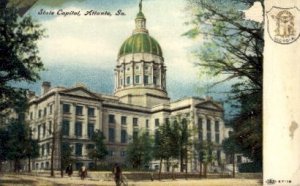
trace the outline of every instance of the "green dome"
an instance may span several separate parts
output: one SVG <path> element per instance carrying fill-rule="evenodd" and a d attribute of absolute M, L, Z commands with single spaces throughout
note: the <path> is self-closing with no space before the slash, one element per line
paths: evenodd
<path fill-rule="evenodd" d="M 145 17 L 143 13 L 143 12 L 140 11 L 137 15 L 136 18 L 138 19 L 142 19 L 140 18 L 145 19 Z"/>
<path fill-rule="evenodd" d="M 162 57 L 162 51 L 160 46 L 158 42 L 148 34 L 146 33 L 137 33 L 135 34 L 134 34 L 126 40 L 125 41 L 122 45 L 119 52 L 119 57 L 124 55 L 136 53 L 148 53 L 160 56 Z"/>

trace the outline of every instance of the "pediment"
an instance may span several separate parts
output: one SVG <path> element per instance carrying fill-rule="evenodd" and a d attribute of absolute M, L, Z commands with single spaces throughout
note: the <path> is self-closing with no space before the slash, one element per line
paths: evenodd
<path fill-rule="evenodd" d="M 99 96 L 95 94 L 83 87 L 77 87 L 73 88 L 62 91 L 60 92 L 66 95 L 80 97 L 95 99 L 100 99 L 100 96 Z"/>
<path fill-rule="evenodd" d="M 204 101 L 206 102 L 202 102 L 196 105 L 196 108 L 198 108 L 212 110 L 219 111 L 223 111 L 223 107 L 222 106 L 218 104 L 213 102 L 214 101 Z"/>

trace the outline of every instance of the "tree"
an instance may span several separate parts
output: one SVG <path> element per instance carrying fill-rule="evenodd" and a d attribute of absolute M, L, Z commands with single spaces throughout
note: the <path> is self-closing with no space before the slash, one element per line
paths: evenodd
<path fill-rule="evenodd" d="M 154 148 L 154 158 L 158 159 L 160 160 L 159 179 L 161 178 L 161 175 L 162 161 L 165 160 L 167 161 L 167 170 L 169 170 L 169 162 L 171 158 L 175 158 L 177 159 L 179 154 L 178 143 L 178 137 L 179 137 L 177 128 L 176 128 L 168 122 L 165 122 L 167 123 L 161 125 L 158 130 L 157 129 L 155 133 Z M 174 168 L 172 168 L 173 180 L 174 178 Z"/>
<path fill-rule="evenodd" d="M 33 158 L 37 158 L 39 155 L 39 149 L 38 140 L 32 139 L 32 137 L 31 130 L 28 132 L 30 132 L 29 136 L 30 136 L 28 141 L 27 141 L 25 149 L 25 153 L 28 159 L 28 172 L 31 172 L 31 159 Z"/>
<path fill-rule="evenodd" d="M 63 178 L 63 172 L 68 165 L 73 163 L 74 161 L 72 157 L 73 148 L 71 147 L 69 143 L 65 142 L 62 142 L 61 145 L 61 175 Z"/>
<path fill-rule="evenodd" d="M 0 128 L 0 173 L 2 168 L 1 165 L 2 167 L 2 162 L 6 161 L 8 159 L 7 154 L 9 150 L 9 146 L 7 144 L 8 139 L 9 141 L 9 136 L 8 132 L 6 128 Z"/>
<path fill-rule="evenodd" d="M 132 140 L 128 145 L 126 150 L 127 154 L 127 162 L 134 168 L 140 169 L 143 167 L 147 167 L 152 159 L 153 154 L 152 156 L 153 143 L 151 137 L 146 132 L 142 132 L 136 136 L 134 136 Z"/>
<path fill-rule="evenodd" d="M 20 167 L 21 166 L 20 161 L 26 158 L 28 158 L 28 171 L 30 171 L 30 158 L 34 158 L 39 156 L 39 149 L 37 140 L 32 139 L 31 136 L 31 131 L 28 125 L 19 117 L 19 119 L 15 119 L 11 120 L 11 121 L 7 127 L 7 134 L 8 136 L 6 150 L 6 159 L 14 161 L 14 170 L 15 172 L 19 171 Z"/>
<path fill-rule="evenodd" d="M 39 25 L 33 22 L 30 16 L 22 18 L 18 16 L 16 8 L 7 6 L 9 0 L 2 0 L 0 3 L 0 95 L 0 112 L 8 108 L 13 108 L 18 103 L 26 98 L 26 89 L 18 88 L 13 84 L 20 82 L 27 82 L 29 83 L 34 82 L 39 79 L 39 72 L 43 69 L 43 65 L 39 56 L 38 55 L 37 41 L 42 38 L 44 32 Z"/>
<path fill-rule="evenodd" d="M 97 168 L 97 163 L 98 159 L 100 161 L 104 160 L 107 155 L 108 155 L 108 151 L 106 146 L 104 142 L 105 138 L 104 134 L 100 130 L 96 130 L 93 134 L 92 137 L 92 141 L 96 144 L 92 147 L 89 147 L 88 156 L 92 159 L 94 160 L 95 168 L 96 170 Z"/>
<path fill-rule="evenodd" d="M 233 164 L 232 177 L 235 177 L 235 155 L 238 151 L 239 148 L 236 143 L 234 138 L 231 136 L 228 138 L 223 140 L 222 145 L 223 149 L 225 154 L 230 156 L 231 159 Z"/>
<path fill-rule="evenodd" d="M 202 164 L 204 165 L 204 169 L 203 176 L 206 177 L 207 177 L 207 171 L 208 165 L 212 163 L 212 162 L 216 160 L 216 155 L 215 157 L 214 150 L 216 149 L 216 145 L 211 142 L 207 141 L 201 141 L 197 143 L 194 143 L 195 148 L 197 151 L 199 155 L 200 167 L 200 172 L 199 174 L 201 178 L 202 174 Z"/>
<path fill-rule="evenodd" d="M 244 155 L 261 164 L 262 160 L 262 92 L 263 83 L 262 79 L 263 65 L 263 54 L 264 40 L 263 35 L 264 31 L 263 27 L 263 23 L 256 22 L 251 20 L 246 20 L 243 10 L 249 8 L 256 0 L 245 0 L 241 1 L 233 0 L 221 2 L 214 0 L 209 1 L 199 0 L 189 0 L 189 4 L 194 17 L 191 23 L 195 26 L 183 35 L 193 38 L 203 35 L 204 41 L 196 54 L 199 59 L 198 65 L 200 66 L 203 74 L 219 77 L 217 81 L 214 85 L 221 83 L 230 81 L 232 85 L 228 100 L 238 104 L 231 104 L 240 111 L 234 118 L 233 122 L 237 132 L 235 136 L 238 145 L 242 147 Z M 263 8 L 263 0 L 259 0 Z"/>

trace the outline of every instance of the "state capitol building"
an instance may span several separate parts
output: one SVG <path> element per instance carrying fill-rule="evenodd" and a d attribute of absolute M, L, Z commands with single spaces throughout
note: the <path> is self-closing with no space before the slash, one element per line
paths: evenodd
<path fill-rule="evenodd" d="M 74 166 L 78 168 L 83 165 L 89 168 L 93 166 L 93 161 L 88 157 L 87 152 L 88 147 L 93 144 L 91 137 L 94 131 L 98 129 L 102 131 L 106 137 L 105 142 L 109 153 L 105 161 L 113 163 L 115 162 L 124 163 L 126 158 L 126 147 L 133 137 L 142 131 L 154 136 L 155 132 L 159 126 L 179 116 L 187 119 L 189 128 L 197 132 L 192 135 L 193 140 L 206 140 L 221 145 L 215 153 L 218 160 L 225 159 L 225 155 L 221 149 L 222 140 L 228 137 L 229 128 L 225 128 L 223 105 L 210 98 L 186 98 L 175 101 L 170 100 L 166 87 L 166 69 L 162 49 L 157 41 L 149 35 L 146 25 L 146 19 L 141 8 L 135 19 L 135 27 L 131 36 L 122 43 L 118 55 L 114 71 L 115 85 L 113 96 L 91 91 L 82 85 L 67 88 L 63 87 L 51 87 L 51 82 L 43 82 L 41 95 L 37 96 L 31 92 L 27 119 L 33 132 L 33 137 L 39 140 L 40 150 L 40 156 L 32 161 L 33 169 L 50 169 L 52 135 L 57 131 L 61 132 L 63 142 L 67 142 L 73 149 Z M 188 171 L 199 171 L 199 166 L 197 152 L 189 154 Z M 55 169 L 60 169 L 60 155 L 61 149 L 60 145 L 56 145 L 56 149 L 54 157 L 54 165 Z M 153 160 L 150 165 L 151 170 L 157 168 L 160 164 Z"/>

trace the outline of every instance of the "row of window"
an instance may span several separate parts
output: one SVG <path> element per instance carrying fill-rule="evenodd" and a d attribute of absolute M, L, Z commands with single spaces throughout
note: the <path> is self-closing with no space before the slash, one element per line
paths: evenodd
<path fill-rule="evenodd" d="M 108 119 L 108 123 L 111 124 L 115 124 L 116 122 L 115 115 L 111 114 L 109 114 Z M 125 116 L 121 116 L 121 125 L 127 125 L 127 117 Z M 132 118 L 132 122 L 133 126 L 138 126 L 138 118 L 134 118 L 136 117 Z M 156 128 L 157 127 L 160 125 L 160 121 L 158 118 L 154 120 L 155 124 Z M 149 128 L 149 121 L 150 120 L 146 119 L 146 128 Z M 165 123 L 169 123 L 169 118 L 165 118 Z"/>
<path fill-rule="evenodd" d="M 53 104 L 49 105 L 50 106 L 43 108 L 45 109 L 39 109 L 38 112 L 38 118 L 45 117 L 47 114 L 47 112 L 50 116 L 53 112 Z M 33 118 L 33 112 L 30 112 L 29 115 L 31 121 Z"/>
<path fill-rule="evenodd" d="M 83 144 L 79 143 L 75 143 L 75 156 L 82 156 L 83 154 Z M 87 150 L 94 149 L 95 147 L 95 145 L 93 144 L 87 144 L 86 147 Z M 109 150 L 109 154 L 107 155 L 111 156 L 115 156 L 115 152 L 113 150 Z M 124 151 L 120 151 L 120 156 L 124 157 L 126 154 L 126 152 Z M 67 144 L 66 142 L 65 145 L 69 146 L 68 142 Z"/>
<path fill-rule="evenodd" d="M 207 119 L 206 125 L 206 129 L 207 131 L 211 131 L 211 119 Z M 199 118 L 198 121 L 198 129 L 201 130 L 202 130 L 203 123 L 203 119 L 201 118 Z M 217 119 L 214 124 L 215 124 L 215 131 L 218 132 L 220 127 L 219 121 Z"/>
<path fill-rule="evenodd" d="M 215 142 L 219 144 L 220 142 L 220 134 L 219 133 L 215 133 Z M 207 140 L 208 142 L 212 142 L 212 136 L 211 132 L 207 132 L 206 135 L 207 133 L 206 137 L 207 135 Z M 202 130 L 199 130 L 198 135 L 199 141 L 203 141 L 203 134 Z"/>
<path fill-rule="evenodd" d="M 42 144 L 40 150 L 41 148 L 40 152 L 40 156 L 45 156 L 50 155 L 50 143 L 45 143 L 47 144 Z"/>
<path fill-rule="evenodd" d="M 62 131 L 63 136 L 70 136 L 70 121 L 68 120 L 63 120 Z M 75 124 L 75 131 L 74 135 L 78 137 L 82 137 L 83 131 L 82 127 L 83 123 L 80 121 L 76 121 Z M 87 131 L 88 137 L 89 138 L 91 139 L 95 129 L 95 124 L 93 123 L 88 123 Z"/>
<path fill-rule="evenodd" d="M 124 81 L 122 77 L 120 80 L 120 84 L 122 87 L 123 83 L 125 85 L 129 85 L 133 84 L 132 82 L 132 78 L 129 76 L 127 76 L 126 79 L 126 83 L 122 82 Z M 150 77 L 148 75 L 144 75 L 143 83 L 146 85 L 150 84 L 149 79 L 150 81 Z M 142 83 L 140 79 L 140 75 L 135 75 L 134 78 L 134 84 L 138 84 Z M 157 85 L 157 79 L 159 78 L 154 76 L 153 79 L 153 84 L 156 85 Z"/>
<path fill-rule="evenodd" d="M 69 104 L 63 104 L 63 112 L 64 114 L 68 114 L 71 113 L 71 105 Z M 75 109 L 75 114 L 78 115 L 84 115 L 83 110 L 83 106 L 77 105 Z M 87 111 L 87 115 L 90 117 L 94 117 L 95 115 L 95 108 L 91 107 L 88 107 Z"/>
<path fill-rule="evenodd" d="M 40 125 L 38 125 L 37 131 L 37 135 L 39 141 L 40 140 L 42 136 L 44 138 L 48 132 L 49 135 L 53 134 L 52 133 L 52 121 L 50 121 L 48 122 L 48 126 L 47 128 L 46 123 L 44 123 Z"/>
<path fill-rule="evenodd" d="M 145 66 L 144 68 L 146 71 L 151 69 L 151 67 L 149 66 Z M 139 70 L 140 68 L 140 66 L 136 65 L 135 68 L 135 70 Z M 154 66 L 153 69 L 155 71 L 156 71 L 160 68 Z M 131 67 L 128 67 L 127 66 L 126 71 L 130 71 L 131 69 Z M 120 71 L 123 73 L 123 70 Z"/>
<path fill-rule="evenodd" d="M 108 123 L 110 124 L 114 124 L 116 123 L 115 116 L 116 115 L 110 114 L 109 113 L 108 119 Z M 125 116 L 121 116 L 121 124 L 123 125 L 127 125 L 127 117 Z M 138 118 L 134 118 L 136 117 L 132 118 L 132 122 L 133 126 L 138 126 Z M 148 119 L 146 121 L 146 126 L 147 128 Z"/>

